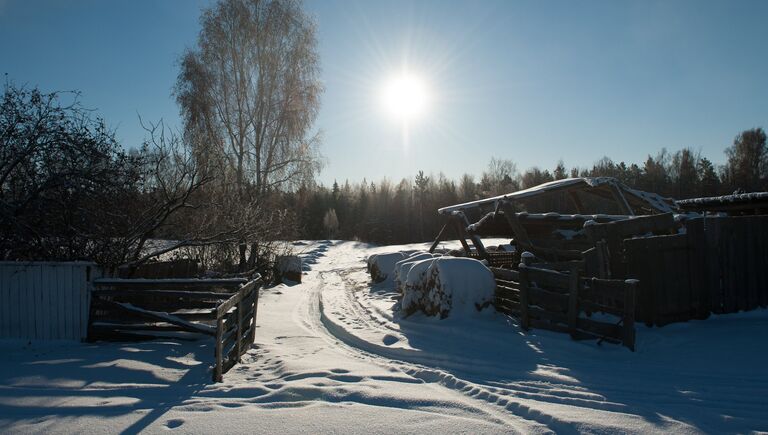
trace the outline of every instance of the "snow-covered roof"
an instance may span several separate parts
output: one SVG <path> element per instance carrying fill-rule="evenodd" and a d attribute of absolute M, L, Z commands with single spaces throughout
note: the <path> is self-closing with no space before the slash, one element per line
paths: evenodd
<path fill-rule="evenodd" d="M 752 192 L 750 193 L 736 194 L 720 196 L 695 198 L 685 199 L 676 201 L 677 204 L 684 207 L 688 207 L 722 205 L 748 204 L 768 201 L 768 192 Z"/>
<path fill-rule="evenodd" d="M 673 201 L 654 193 L 642 191 L 630 188 L 612 177 L 582 177 L 580 178 L 570 178 L 552 181 L 519 191 L 484 199 L 441 208 L 437 212 L 441 214 L 449 214 L 455 211 L 461 211 L 488 205 L 494 205 L 498 202 L 521 200 L 541 195 L 550 192 L 575 188 L 595 188 L 607 185 L 615 186 L 620 190 L 627 200 L 635 199 L 634 203 L 641 202 L 659 212 L 674 212 L 674 205 Z"/>

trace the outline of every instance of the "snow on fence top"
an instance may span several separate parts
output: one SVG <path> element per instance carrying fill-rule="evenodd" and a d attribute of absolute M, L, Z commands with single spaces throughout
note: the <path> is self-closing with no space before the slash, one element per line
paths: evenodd
<path fill-rule="evenodd" d="M 548 182 L 543 184 L 519 191 L 480 200 L 439 208 L 438 213 L 448 215 L 454 212 L 486 206 L 495 206 L 499 203 L 526 199 L 557 191 L 574 190 L 586 190 L 609 187 L 614 189 L 626 201 L 638 208 L 648 208 L 659 213 L 663 213 L 677 211 L 674 202 L 655 193 L 642 191 L 630 188 L 612 177 L 584 177 L 582 178 L 570 178 Z"/>

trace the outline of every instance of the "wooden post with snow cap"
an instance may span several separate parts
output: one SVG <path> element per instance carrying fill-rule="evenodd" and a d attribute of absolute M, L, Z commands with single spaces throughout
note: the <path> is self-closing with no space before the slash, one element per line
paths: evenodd
<path fill-rule="evenodd" d="M 636 334 L 634 325 L 635 313 L 635 303 L 636 293 L 639 282 L 637 279 L 629 279 L 625 280 L 626 286 L 624 296 L 624 315 L 622 341 L 623 345 L 633 351 L 635 350 L 635 334 Z"/>
<path fill-rule="evenodd" d="M 528 268 L 533 261 L 535 257 L 531 252 L 526 251 L 521 254 L 521 262 L 519 266 L 520 286 L 520 324 L 522 329 L 526 330 L 530 329 L 529 299 L 529 281 Z"/>

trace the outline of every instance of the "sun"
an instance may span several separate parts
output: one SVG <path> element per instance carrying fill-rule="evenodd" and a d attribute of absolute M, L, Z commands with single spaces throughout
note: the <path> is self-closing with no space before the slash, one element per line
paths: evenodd
<path fill-rule="evenodd" d="M 414 120 L 423 116 L 426 112 L 428 107 L 429 99 L 427 87 L 425 83 L 419 76 L 409 73 L 401 73 L 391 77 L 386 81 L 381 89 L 381 102 L 386 113 L 396 119 L 405 122 Z"/>

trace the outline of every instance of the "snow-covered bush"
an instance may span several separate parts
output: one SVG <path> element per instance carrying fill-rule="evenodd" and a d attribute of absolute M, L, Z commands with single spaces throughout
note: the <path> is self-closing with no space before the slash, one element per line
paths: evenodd
<path fill-rule="evenodd" d="M 492 272 L 479 261 L 467 258 L 443 257 L 419 261 L 413 264 L 407 276 L 401 307 L 405 316 L 419 310 L 430 316 L 438 315 L 442 318 L 469 316 L 483 309 L 492 303 L 494 297 L 496 284 Z"/>
<path fill-rule="evenodd" d="M 373 281 L 379 283 L 389 278 L 393 278 L 395 265 L 399 261 L 406 258 L 406 254 L 401 252 L 395 252 L 393 253 L 385 253 L 372 255 L 368 258 L 367 267 Z"/>
<path fill-rule="evenodd" d="M 276 267 L 279 279 L 287 279 L 296 282 L 301 282 L 302 268 L 302 262 L 301 258 L 295 255 L 276 256 Z"/>
<path fill-rule="evenodd" d="M 395 288 L 402 293 L 408 273 L 415 262 L 427 259 L 431 259 L 435 256 L 426 252 L 417 252 L 397 262 L 394 269 L 394 277 Z"/>

